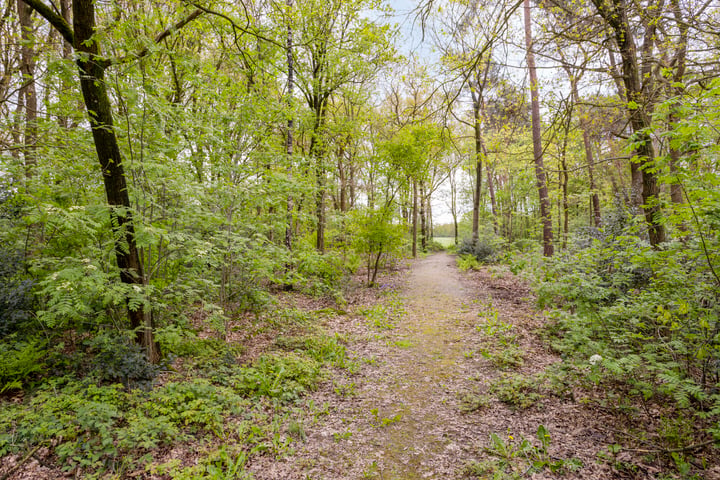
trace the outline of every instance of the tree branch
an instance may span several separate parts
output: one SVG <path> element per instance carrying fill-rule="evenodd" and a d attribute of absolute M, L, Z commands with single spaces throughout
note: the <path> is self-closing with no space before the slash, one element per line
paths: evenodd
<path fill-rule="evenodd" d="M 156 36 L 154 40 L 154 44 L 158 44 L 168 37 L 194 20 L 204 13 L 203 9 L 197 8 L 189 14 L 189 15 L 170 26 Z M 149 47 L 145 46 L 136 53 L 122 57 L 118 59 L 106 59 L 102 64 L 104 68 L 114 65 L 125 63 L 128 61 L 140 59 L 146 56 L 150 53 Z"/>
<path fill-rule="evenodd" d="M 21 0 L 27 5 L 37 12 L 51 24 L 63 37 L 70 45 L 74 45 L 74 33 L 70 25 L 65 20 L 65 19 L 54 11 L 41 0 Z"/>

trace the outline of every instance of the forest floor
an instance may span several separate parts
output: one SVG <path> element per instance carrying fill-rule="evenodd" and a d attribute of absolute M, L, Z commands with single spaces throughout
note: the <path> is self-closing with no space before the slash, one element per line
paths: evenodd
<path fill-rule="evenodd" d="M 576 385 L 576 378 L 557 373 L 562 361 L 549 347 L 546 313 L 536 310 L 530 286 L 503 266 L 485 266 L 478 270 L 459 272 L 454 256 L 442 252 L 403 264 L 392 273 L 385 273 L 378 288 L 365 288 L 358 279 L 348 288 L 340 311 L 334 301 L 290 292 L 279 295 L 279 307 L 305 312 L 315 323 L 288 324 L 285 331 L 269 322 L 238 324 L 228 341 L 244 348 L 235 368 L 245 368 L 263 355 L 282 347 L 281 338 L 320 333 L 344 346 L 342 364 L 331 369 L 317 388 L 287 403 L 260 397 L 247 398 L 245 415 L 226 415 L 223 420 L 227 434 L 185 438 L 150 452 L 152 464 L 133 456 L 126 473 L 92 478 L 252 478 L 256 480 L 296 480 L 545 479 L 674 479 L 664 459 L 648 450 L 640 428 L 598 387 Z M 47 446 L 37 447 L 22 459 L 18 453 L 0 459 L 0 479 L 85 478 L 80 469 L 63 469 Z M 254 453 L 240 457 L 240 467 L 199 476 L 194 469 L 208 452 L 245 452 L 252 448 Z M 192 380 L 193 373 L 179 364 L 159 382 Z M 174 475 L 158 470 L 164 462 L 176 462 L 188 470 Z M 720 478 L 720 468 L 711 460 L 703 478 Z M 184 415 L 197 416 L 197 412 L 186 409 Z"/>
<path fill-rule="evenodd" d="M 312 394 L 316 404 L 325 404 L 325 414 L 303 426 L 305 442 L 294 444 L 295 453 L 279 461 L 267 457 L 250 465 L 256 479 L 354 479 L 367 478 L 387 480 L 478 478 L 559 478 L 620 478 L 606 462 L 598 462 L 598 455 L 612 443 L 611 422 L 567 396 L 541 395 L 532 383 L 536 375 L 560 360 L 539 339 L 544 315 L 533 309 L 530 288 L 503 267 L 484 267 L 481 271 L 459 272 L 454 257 L 441 252 L 413 262 L 381 286 L 386 293 L 375 299 L 376 305 L 352 305 L 373 300 L 358 298 L 350 300 L 350 310 L 366 313 L 336 317 L 324 325 L 328 332 L 339 332 L 348 338 L 350 355 L 364 360 L 358 373 L 341 372 L 321 390 Z M 537 436 L 540 425 L 545 426 L 544 443 Z M 641 476 L 652 473 L 641 468 Z"/>

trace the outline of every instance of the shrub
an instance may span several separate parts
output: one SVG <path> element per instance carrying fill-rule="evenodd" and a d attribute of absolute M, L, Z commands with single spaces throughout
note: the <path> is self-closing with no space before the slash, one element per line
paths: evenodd
<path fill-rule="evenodd" d="M 426 245 L 426 249 L 431 252 L 436 252 L 445 251 L 446 247 L 444 245 L 437 241 L 433 239 L 432 239 L 428 241 Z"/>
<path fill-rule="evenodd" d="M 127 388 L 149 388 L 162 368 L 149 362 L 143 349 L 138 345 L 121 336 L 102 332 L 84 342 L 92 356 L 90 371 L 102 381 L 108 383 L 121 383 Z"/>
<path fill-rule="evenodd" d="M 34 308 L 34 301 L 32 295 L 34 283 L 31 279 L 23 279 L 20 274 L 23 268 L 20 255 L 4 250 L 0 250 L 0 338 L 23 329 L 31 321 Z"/>
<path fill-rule="evenodd" d="M 499 237 L 492 235 L 486 235 L 479 237 L 476 241 L 466 238 L 457 246 L 457 253 L 460 255 L 471 255 L 481 263 L 491 263 L 497 261 L 502 248 L 505 242 Z"/>
<path fill-rule="evenodd" d="M 601 239 L 592 239 L 568 253 L 546 261 L 543 276 L 538 287 L 539 303 L 563 309 L 553 314 L 561 337 L 553 344 L 564 356 L 566 361 L 577 365 L 593 383 L 603 382 L 619 387 L 632 398 L 663 403 L 663 407 L 695 411 L 698 428 L 706 428 L 707 433 L 717 434 L 716 422 L 720 413 L 720 396 L 716 391 L 720 378 L 720 288 L 700 247 L 691 241 L 685 244 L 666 244 L 662 250 L 653 249 L 636 235 L 608 235 Z M 588 359 L 597 354 L 603 357 L 601 364 L 590 364 Z"/>
<path fill-rule="evenodd" d="M 286 402 L 298 399 L 303 392 L 315 389 L 322 378 L 321 365 L 315 360 L 301 356 L 295 353 L 287 353 L 282 355 L 272 354 L 263 355 L 250 367 L 242 369 L 230 378 L 222 379 L 216 376 L 212 380 L 226 382 L 241 394 L 249 396 L 265 396 Z"/>
<path fill-rule="evenodd" d="M 275 342 L 277 346 L 283 349 L 291 351 L 301 351 L 314 360 L 321 363 L 329 363 L 338 367 L 342 367 L 346 365 L 347 357 L 346 347 L 342 342 L 340 337 L 336 334 L 335 336 L 322 335 L 318 335 L 298 337 L 278 337 Z"/>
<path fill-rule="evenodd" d="M 36 339 L 31 339 L 24 341 L 17 341 L 13 335 L 0 344 L 0 393 L 10 390 L 21 389 L 28 378 L 39 372 L 43 371 L 46 354 L 45 345 L 43 341 Z"/>
<path fill-rule="evenodd" d="M 470 254 L 461 254 L 456 259 L 458 267 L 461 271 L 466 271 L 472 269 L 479 269 L 481 265 L 480 264 L 476 257 Z"/>

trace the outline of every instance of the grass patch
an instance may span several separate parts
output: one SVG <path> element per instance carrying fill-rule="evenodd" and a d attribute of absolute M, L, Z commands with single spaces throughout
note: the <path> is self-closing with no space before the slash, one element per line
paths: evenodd
<path fill-rule="evenodd" d="M 528 377 L 521 375 L 510 375 L 504 374 L 502 377 L 494 381 L 490 387 L 489 392 L 497 397 L 502 402 L 514 408 L 522 410 L 527 409 L 540 403 L 543 397 L 539 392 L 538 385 L 538 380 L 534 377 Z"/>

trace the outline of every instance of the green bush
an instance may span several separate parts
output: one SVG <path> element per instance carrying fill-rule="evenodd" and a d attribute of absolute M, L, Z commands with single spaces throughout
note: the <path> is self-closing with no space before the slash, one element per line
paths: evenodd
<path fill-rule="evenodd" d="M 432 239 L 428 241 L 427 240 L 426 248 L 428 251 L 433 252 L 438 252 L 445 251 L 446 247 L 442 244 Z"/>
<path fill-rule="evenodd" d="M 457 247 L 457 251 L 458 255 L 472 255 L 479 263 L 492 263 L 498 261 L 501 252 L 505 242 L 502 238 L 491 234 L 481 236 L 475 241 L 468 238 L 463 239 Z"/>
<path fill-rule="evenodd" d="M 342 339 L 337 334 L 333 336 L 323 335 L 316 335 L 296 337 L 287 337 L 281 336 L 277 338 L 275 342 L 277 346 L 285 350 L 302 352 L 309 357 L 322 364 L 329 363 L 338 367 L 345 367 L 347 360 L 346 346 L 342 343 Z"/>
<path fill-rule="evenodd" d="M 30 339 L 23 341 L 16 341 L 16 336 L 10 336 L 0 343 L 0 393 L 11 390 L 22 389 L 25 382 L 39 372 L 43 371 L 47 354 L 44 341 L 36 339 Z"/>
<path fill-rule="evenodd" d="M 405 230 L 402 225 L 394 223 L 392 210 L 385 208 L 373 209 L 368 208 L 353 211 L 349 216 L 351 221 L 348 227 L 352 240 L 352 244 L 355 251 L 364 258 L 364 262 L 367 273 L 367 284 L 374 284 L 378 273 L 388 259 L 399 254 L 405 242 Z"/>
<path fill-rule="evenodd" d="M 479 269 L 481 265 L 475 256 L 468 254 L 461 254 L 456 257 L 458 268 L 462 271 L 466 271 L 472 269 Z"/>
<path fill-rule="evenodd" d="M 0 338 L 25 329 L 31 321 L 35 303 L 32 293 L 35 284 L 33 280 L 21 277 L 20 273 L 24 268 L 19 254 L 15 254 L 0 248 Z"/>
<path fill-rule="evenodd" d="M 720 417 L 720 395 L 716 392 L 720 381 L 720 288 L 701 246 L 691 241 L 685 244 L 666 244 L 663 249 L 654 249 L 635 235 L 607 235 L 600 239 L 592 238 L 566 254 L 547 260 L 538 287 L 539 304 L 563 309 L 553 314 L 557 336 L 553 344 L 567 360 L 585 372 L 593 383 L 604 382 L 609 385 L 621 386 L 626 396 L 662 403 L 665 408 L 688 409 L 695 412 L 697 426 L 712 434 L 718 434 L 717 424 Z M 598 353 L 602 358 L 602 363 L 590 363 L 589 359 Z"/>
<path fill-rule="evenodd" d="M 127 388 L 149 388 L 161 370 L 160 366 L 149 362 L 144 350 L 138 345 L 126 337 L 106 332 L 100 332 L 84 342 L 88 350 L 90 364 L 88 370 L 102 382 L 109 383 L 121 383 Z"/>
<path fill-rule="evenodd" d="M 293 280 L 296 287 L 313 295 L 320 295 L 335 294 L 344 279 L 349 273 L 346 267 L 343 257 L 337 252 L 328 252 L 321 254 L 311 247 L 304 249 L 297 249 L 294 253 L 295 257 L 294 262 L 296 266 L 296 272 Z"/>

